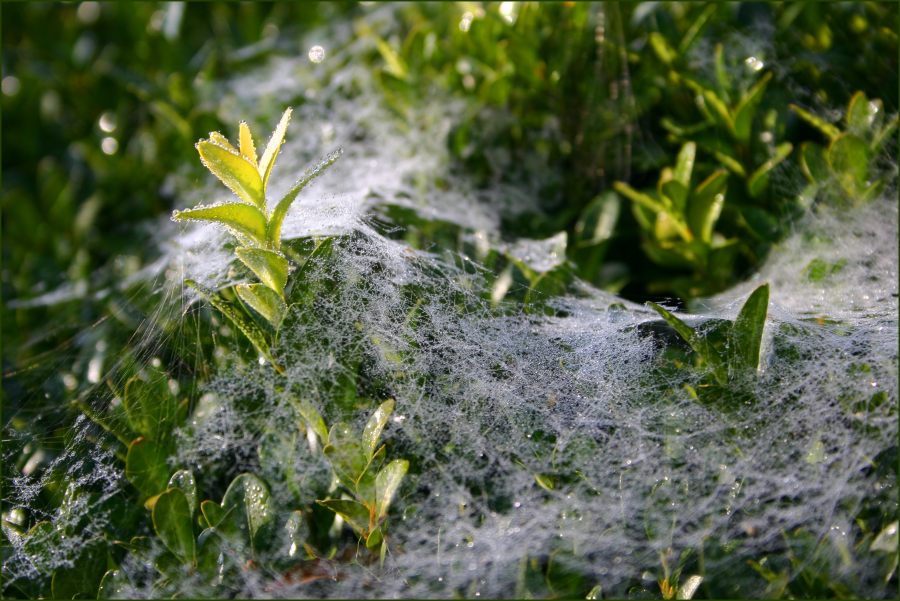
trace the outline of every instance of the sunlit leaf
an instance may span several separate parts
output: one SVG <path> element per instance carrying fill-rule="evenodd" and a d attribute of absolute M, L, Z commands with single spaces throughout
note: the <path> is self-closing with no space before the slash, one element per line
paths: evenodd
<path fill-rule="evenodd" d="M 250 161 L 231 149 L 210 140 L 202 140 L 197 143 L 196 147 L 203 163 L 211 172 L 241 199 L 260 208 L 265 208 L 264 185 L 258 170 Z"/>
<path fill-rule="evenodd" d="M 190 209 L 173 212 L 172 219 L 176 221 L 194 220 L 216 222 L 226 226 L 257 243 L 262 244 L 266 238 L 266 219 L 264 214 L 256 207 L 240 203 L 227 203 L 218 205 L 200 206 Z"/>
<path fill-rule="evenodd" d="M 377 475 L 375 481 L 375 497 L 378 519 L 385 517 L 394 496 L 408 470 L 409 464 L 408 460 L 393 460 L 384 467 Z"/>
<path fill-rule="evenodd" d="M 876 119 L 883 112 L 880 102 L 874 101 L 870 102 L 866 94 L 861 91 L 857 91 L 852 97 L 848 104 L 846 115 L 846 123 L 848 131 L 861 137 L 865 137 L 869 134 Z"/>
<path fill-rule="evenodd" d="M 693 142 L 688 142 L 682 146 L 677 157 L 673 173 L 674 180 L 680 183 L 686 190 L 690 188 L 690 182 L 695 160 L 696 152 L 696 144 Z"/>
<path fill-rule="evenodd" d="M 269 287 L 263 284 L 239 284 L 235 286 L 235 291 L 238 296 L 254 310 L 267 320 L 273 327 L 278 328 L 282 321 L 286 310 L 286 305 L 280 296 L 273 290 Z"/>
<path fill-rule="evenodd" d="M 196 560 L 196 545 L 193 530 L 192 509 L 184 493 L 179 488 L 170 488 L 159 496 L 152 510 L 152 518 L 154 529 L 162 542 L 171 552 L 183 562 L 193 564 Z"/>
<path fill-rule="evenodd" d="M 338 149 L 322 159 L 314 166 L 306 171 L 277 204 L 269 219 L 267 237 L 270 244 L 276 249 L 280 248 L 281 238 L 281 231 L 284 220 L 291 205 L 301 190 L 336 161 L 342 154 L 342 149 Z"/>
<path fill-rule="evenodd" d="M 273 132 L 259 161 L 257 174 L 261 177 L 261 185 L 263 190 L 266 188 L 268 180 L 275 163 L 277 156 L 284 141 L 288 125 L 291 117 L 292 110 L 289 106 L 284 112 L 276 128 Z"/>
<path fill-rule="evenodd" d="M 720 169 L 713 173 L 696 188 L 690 198 L 687 210 L 687 221 L 692 231 L 698 239 L 707 244 L 711 242 L 713 230 L 721 212 L 724 201 L 728 175 L 726 171 Z"/>
<path fill-rule="evenodd" d="M 833 170 L 850 193 L 857 193 L 866 186 L 869 172 L 869 152 L 867 144 L 860 138 L 851 134 L 842 134 L 833 140 L 827 151 L 827 159 Z"/>
<path fill-rule="evenodd" d="M 258 248 L 246 247 L 237 247 L 235 251 L 236 256 L 268 287 L 282 298 L 288 275 L 288 261 L 283 255 L 277 252 Z"/>
<path fill-rule="evenodd" d="M 386 424 L 394 408 L 395 403 L 392 398 L 383 402 L 370 417 L 362 433 L 362 442 L 370 460 L 378 444 L 382 431 Z"/>
<path fill-rule="evenodd" d="M 789 109 L 802 119 L 817 129 L 830 140 L 836 138 L 841 132 L 837 127 L 812 113 L 794 104 L 790 104 Z"/>
<path fill-rule="evenodd" d="M 251 165 L 258 168 L 256 151 L 252 136 L 249 127 L 245 121 L 241 121 L 239 125 L 239 136 L 240 154 L 249 161 Z"/>
<path fill-rule="evenodd" d="M 323 418 L 319 411 L 306 399 L 300 399 L 295 401 L 295 405 L 306 423 L 316 433 L 323 445 L 327 443 L 329 437 L 327 428 Z"/>

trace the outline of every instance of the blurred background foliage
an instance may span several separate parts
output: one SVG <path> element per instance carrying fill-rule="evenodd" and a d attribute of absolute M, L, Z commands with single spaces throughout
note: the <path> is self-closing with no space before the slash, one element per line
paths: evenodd
<path fill-rule="evenodd" d="M 791 104 L 844 130 L 846 108 L 857 91 L 882 102 L 880 113 L 895 117 L 898 103 L 898 4 L 881 2 L 401 3 L 390 21 L 369 19 L 374 3 L 258 2 L 223 3 L 143 2 L 27 2 L 2 4 L 2 308 L 4 427 L 35 434 L 42 442 L 4 465 L 4 480 L 15 476 L 38 450 L 49 457 L 63 446 L 75 407 L 67 414 L 43 411 L 103 386 L 102 357 L 125 357 L 154 301 L 135 276 L 155 258 L 154 220 L 169 214 L 175 203 L 175 174 L 204 177 L 193 143 L 212 130 L 230 131 L 222 120 L 215 82 L 246 72 L 273 56 L 305 56 L 304 34 L 337 21 L 350 23 L 356 36 L 371 42 L 358 58 L 376 74 L 382 94 L 401 124 L 428 97 L 461 98 L 467 108 L 446 137 L 454 176 L 469 179 L 476 189 L 511 183 L 536 198 L 534 210 L 504 213 L 502 235 L 509 241 L 566 234 L 566 262 L 553 279 L 521 268 L 532 286 L 544 292 L 562 291 L 574 275 L 631 299 L 692 298 L 719 292 L 748 275 L 803 211 L 816 202 L 836 202 L 817 196 L 799 150 L 804 144 L 826 149 L 833 140 Z M 206 333 L 194 357 L 160 347 L 161 362 L 187 387 L 199 385 L 215 341 Z M 453 227 L 394 212 L 412 231 L 406 238 L 424 247 L 460 237 Z M 699 212 L 702 183 L 722 177 L 719 204 Z M 883 164 L 883 151 L 870 157 L 872 178 L 897 166 Z M 828 169 L 836 173 L 859 158 L 836 154 Z M 29 306 L 25 301 L 51 292 L 57 301 Z M 687 144 L 694 148 L 690 170 L 678 158 Z M 195 335 L 190 322 L 176 324 L 181 338 Z M 895 150 L 895 137 L 888 117 L 886 149 Z"/>

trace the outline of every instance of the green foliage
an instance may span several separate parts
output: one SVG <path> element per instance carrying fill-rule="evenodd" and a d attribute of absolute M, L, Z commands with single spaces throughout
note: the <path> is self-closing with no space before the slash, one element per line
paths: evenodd
<path fill-rule="evenodd" d="M 243 202 L 198 207 L 173 213 L 172 218 L 176 221 L 190 220 L 215 222 L 226 227 L 235 234 L 243 245 L 235 249 L 236 256 L 264 285 L 241 285 L 235 289 L 238 297 L 277 330 L 287 310 L 284 300 L 289 267 L 288 259 L 280 252 L 282 223 L 292 203 L 305 186 L 334 162 L 340 155 L 340 150 L 323 159 L 314 167 L 308 170 L 277 203 L 271 213 L 267 212 L 266 187 L 280 149 L 284 142 L 292 110 L 288 108 L 284 112 L 261 157 L 257 156 L 250 127 L 243 121 L 239 127 L 239 149 L 234 147 L 225 137 L 217 132 L 210 133 L 210 138 L 196 143 L 203 164 Z M 205 292 L 205 296 L 246 335 L 263 356 L 279 369 L 270 356 L 266 336 L 227 301 L 219 297 L 212 302 L 213 293 Z"/>
<path fill-rule="evenodd" d="M 690 347 L 696 354 L 701 366 L 709 369 L 716 383 L 721 386 L 726 386 L 749 374 L 755 373 L 759 366 L 761 344 L 768 307 L 769 291 L 769 284 L 763 284 L 753 291 L 745 302 L 734 322 L 725 330 L 723 339 L 721 330 L 715 330 L 714 335 L 721 337 L 717 340 L 712 332 L 706 332 L 688 325 L 669 311 L 655 303 L 648 302 L 649 306 L 659 313 L 663 318 Z"/>
<path fill-rule="evenodd" d="M 805 202 L 810 203 L 821 196 L 824 201 L 840 205 L 853 205 L 867 202 L 882 192 L 889 180 L 890 174 L 879 175 L 876 162 L 883 147 L 897 129 L 898 116 L 886 117 L 883 102 L 879 99 L 870 100 L 863 91 L 858 91 L 850 99 L 843 118 L 843 130 L 797 105 L 789 106 L 796 115 L 819 131 L 828 142 L 824 147 L 814 142 L 806 142 L 801 145 L 800 162 L 803 173 L 809 184 L 802 194 Z M 832 182 L 837 182 L 839 187 L 832 186 Z"/>
<path fill-rule="evenodd" d="M 362 433 L 358 438 L 346 424 L 337 424 L 330 429 L 323 451 L 328 458 L 340 483 L 353 499 L 330 499 L 317 502 L 342 517 L 358 536 L 364 540 L 367 548 L 380 551 L 383 560 L 387 547 L 384 537 L 386 515 L 394 496 L 409 468 L 408 460 L 394 460 L 381 467 L 385 453 L 385 446 L 378 446 L 381 434 L 394 408 L 394 400 L 388 400 L 381 404 L 370 417 Z M 312 423 L 320 423 L 322 419 L 312 416 Z"/>

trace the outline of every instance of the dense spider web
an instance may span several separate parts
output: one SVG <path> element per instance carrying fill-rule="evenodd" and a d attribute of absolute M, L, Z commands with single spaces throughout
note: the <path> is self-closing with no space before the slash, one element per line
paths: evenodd
<path fill-rule="evenodd" d="M 534 202 L 524 189 L 474 190 L 449 174 L 445 135 L 465 104 L 437 100 L 412 112 L 403 127 L 378 100 L 370 73 L 352 62 L 362 42 L 339 30 L 329 51 L 331 72 L 294 58 L 274 58 L 247 76 L 218 84 L 224 121 L 235 122 L 263 106 L 277 111 L 301 98 L 271 185 L 275 199 L 316 156 L 342 145 L 345 156 L 301 196 L 284 225 L 285 239 L 335 235 L 333 255 L 304 272 L 305 283 L 338 282 L 283 331 L 276 352 L 287 371 L 280 377 L 267 364 L 243 363 L 228 351 L 236 346 L 224 323 L 217 325 L 224 353 L 170 369 L 199 371 L 204 360 L 213 366 L 190 423 L 180 431 L 177 464 L 201 472 L 216 465 L 259 471 L 277 500 L 289 499 L 288 486 L 310 491 L 329 474 L 322 458 L 301 448 L 282 462 L 259 466 L 258 447 L 267 435 L 289 439 L 298 431 L 290 395 L 307 394 L 330 422 L 336 413 L 320 392 L 355 369 L 341 358 L 356 357 L 378 386 L 357 413 L 358 425 L 384 394 L 396 398 L 396 414 L 384 433 L 392 456 L 416 458 L 392 511 L 389 554 L 383 570 L 353 562 L 334 563 L 334 578 L 301 585 L 284 582 L 277 575 L 248 571 L 237 596 L 334 597 L 521 596 L 529 592 L 522 575 L 532 559 L 586 575 L 607 592 L 657 591 L 661 557 L 706 549 L 705 580 L 733 579 L 733 567 L 783 550 L 785 534 L 803 530 L 819 546 L 796 552 L 800 565 L 821 558 L 845 570 L 860 596 L 888 596 L 877 553 L 860 554 L 851 566 L 839 560 L 861 535 L 854 518 L 866 507 L 894 515 L 897 503 L 895 460 L 897 433 L 897 209 L 892 193 L 855 210 L 819 207 L 807 213 L 749 281 L 698 305 L 700 318 L 733 318 L 751 290 L 768 281 L 772 291 L 760 377 L 748 386 L 755 400 L 725 411 L 693 401 L 672 373 L 657 371 L 664 343 L 640 326 L 658 318 L 645 308 L 579 283 L 573 293 L 550 301 L 554 314 L 499 311 L 489 302 L 490 273 L 479 265 L 478 248 L 501 247 L 500 216 Z M 190 325 L 205 319 L 203 304 L 183 284 L 187 277 L 213 289 L 237 282 L 227 236 L 212 227 L 159 222 L 160 258 L 140 274 L 136 295 L 153 293 L 158 306 L 138 322 L 132 357 L 107 361 L 101 369 L 112 374 L 123 362 L 147 362 L 170 345 L 190 346 Z M 20 540 L 3 567 L 8 580 L 37 578 L 72 561 L 81 546 L 115 521 L 103 507 L 127 486 L 116 458 L 93 441 L 104 434 L 86 419 L 79 419 L 61 454 L 37 478 L 24 473 L 4 491 L 11 503 L 27 512 L 51 473 L 65 471 L 74 490 L 90 491 L 59 511 L 31 519 L 70 520 L 66 542 L 39 566 Z M 415 249 L 402 240 L 402 223 L 392 223 L 378 209 L 386 204 L 405 207 L 424 219 L 455 224 L 475 251 L 470 254 L 441 248 Z M 507 248 L 543 269 L 552 266 L 545 242 L 520 240 Z M 211 177 L 198 192 L 182 181 L 182 207 L 225 196 Z M 820 281 L 808 277 L 813 260 L 842 266 Z M 736 581 L 733 596 L 760 596 L 759 582 Z M 88 402 L 98 407 L 115 399 L 98 384 Z M 180 592 L 190 596 L 193 584 L 186 576 Z M 152 593 L 136 580 L 134 596 Z M 438 175 L 451 183 L 447 186 L 428 185 Z M 246 398 L 259 401 L 248 414 Z M 102 337 L 96 326 L 83 335 Z M 887 401 L 870 402 L 881 391 Z"/>

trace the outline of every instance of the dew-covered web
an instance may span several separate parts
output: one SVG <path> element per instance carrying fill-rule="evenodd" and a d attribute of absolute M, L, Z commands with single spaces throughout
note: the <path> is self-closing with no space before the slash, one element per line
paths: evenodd
<path fill-rule="evenodd" d="M 580 283 L 577 292 L 552 300 L 554 315 L 496 310 L 490 302 L 489 273 L 479 265 L 479 251 L 499 247 L 544 271 L 562 258 L 549 255 L 559 241 L 500 241 L 500 215 L 535 202 L 524 189 L 473 190 L 464 178 L 450 176 L 445 133 L 466 107 L 460 102 L 434 99 L 399 120 L 379 101 L 370 72 L 352 59 L 370 43 L 336 27 L 324 64 L 277 56 L 243 77 L 216 84 L 225 123 L 295 105 L 294 117 L 272 181 L 270 198 L 278 198 L 310 162 L 339 146 L 344 156 L 301 195 L 284 224 L 284 237 L 335 236 L 332 256 L 307 268 L 304 282 L 334 284 L 281 334 L 275 353 L 287 371 L 282 377 L 267 364 L 243 363 L 229 353 L 235 339 L 221 332 L 225 356 L 196 357 L 194 365 L 161 366 L 189 373 L 207 360 L 213 367 L 188 426 L 181 429 L 174 468 L 255 470 L 283 503 L 297 490 L 306 503 L 329 472 L 324 459 L 304 443 L 269 464 L 258 460 L 263 438 L 296 445 L 298 419 L 290 397 L 303 394 L 318 407 L 329 423 L 338 416 L 325 391 L 362 365 L 373 384 L 355 414 L 358 427 L 381 399 L 396 399 L 395 415 L 384 433 L 391 457 L 409 457 L 414 464 L 392 509 L 389 553 L 383 570 L 353 562 L 333 562 L 333 578 L 302 584 L 260 571 L 247 571 L 237 596 L 330 597 L 520 597 L 528 593 L 523 575 L 532 561 L 585 575 L 609 593 L 623 595 L 634 585 L 654 592 L 662 555 L 674 566 L 682 555 L 704 549 L 705 579 L 734 578 L 733 567 L 784 551 L 786 533 L 804 532 L 814 544 L 795 552 L 799 565 L 826 556 L 834 566 L 861 535 L 856 519 L 864 509 L 896 514 L 898 220 L 894 192 L 857 209 L 811 208 L 752 278 L 722 295 L 697 303 L 698 319 L 733 318 L 753 287 L 769 281 L 772 290 L 759 378 L 749 388 L 755 400 L 725 410 L 697 403 L 661 365 L 665 339 L 647 333 L 658 314 Z M 131 362 L 148 361 L 171 344 L 190 345 L 190 330 L 209 310 L 183 283 L 189 277 L 212 289 L 240 281 L 225 234 L 210 226 L 177 226 L 162 220 L 157 226 L 161 258 L 139 276 L 160 304 L 139 322 Z M 100 429 L 83 417 L 55 463 L 70 476 L 76 505 L 37 518 L 74 521 L 50 565 L 34 565 L 34 554 L 18 541 L 4 567 L 6 579 L 31 579 L 73 560 L 81 544 L 116 524 L 105 503 L 126 487 L 117 458 L 94 443 Z M 386 207 L 403 207 L 423 220 L 453 224 L 474 252 L 413 248 L 403 240 L 403 223 L 392 221 Z M 860 596 L 889 596 L 877 569 L 878 554 L 861 554 L 853 567 Z M 227 197 L 211 177 L 205 182 L 182 181 L 179 208 Z M 45 481 L 22 475 L 5 494 L 27 512 Z M 758 596 L 764 591 L 738 579 L 734 595 Z M 98 384 L 93 406 L 116 396 Z M 134 596 L 150 594 L 147 581 L 135 578 Z M 827 278 L 810 277 L 820 264 L 828 265 Z M 193 581 L 186 576 L 181 594 L 191 596 Z"/>

